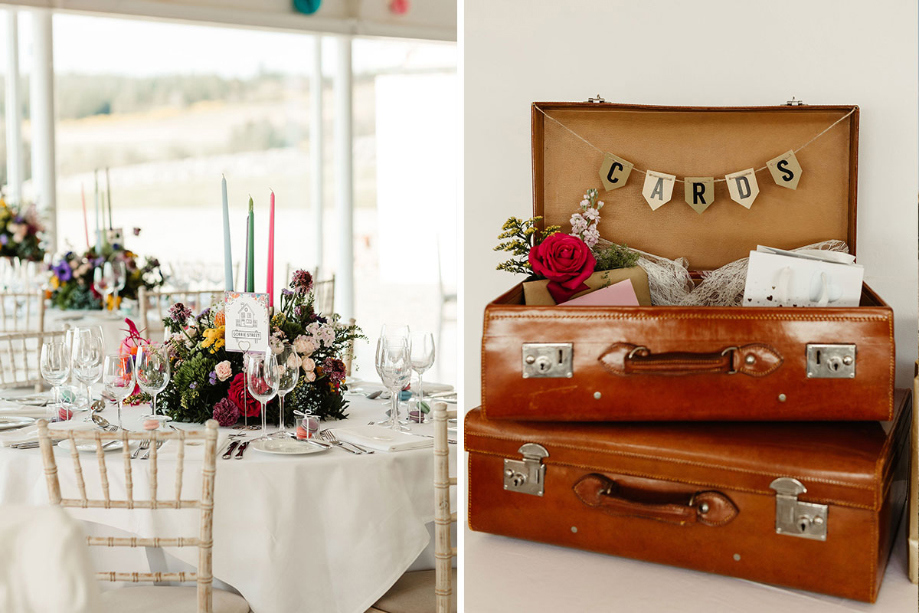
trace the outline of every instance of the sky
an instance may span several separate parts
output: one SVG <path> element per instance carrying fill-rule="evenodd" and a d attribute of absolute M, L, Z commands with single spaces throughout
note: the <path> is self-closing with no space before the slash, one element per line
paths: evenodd
<path fill-rule="evenodd" d="M 134 76 L 152 76 L 162 74 L 217 74 L 227 77 L 249 77 L 263 70 L 293 74 L 308 74 L 312 60 L 312 35 L 222 27 L 63 14 L 55 14 L 54 19 L 54 60 L 56 73 L 111 74 Z M 373 39 L 355 39 L 352 56 L 355 73 L 370 72 L 391 68 L 455 67 L 457 47 L 453 44 Z M 20 71 L 27 75 L 30 66 L 31 20 L 28 11 L 19 11 Z M 335 39 L 325 36 L 323 43 L 323 72 L 332 75 L 335 68 Z M 6 45 L 0 45 L 0 71 L 5 71 L 7 53 Z M 6 40 L 6 18 L 0 21 L 0 40 Z"/>

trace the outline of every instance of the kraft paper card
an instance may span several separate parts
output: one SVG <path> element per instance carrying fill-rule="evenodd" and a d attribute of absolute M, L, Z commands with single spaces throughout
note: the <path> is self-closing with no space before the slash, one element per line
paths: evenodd
<path fill-rule="evenodd" d="M 685 196 L 685 200 L 697 213 L 702 214 L 714 201 L 714 177 L 684 177 Z"/>
<path fill-rule="evenodd" d="M 563 306 L 639 306 L 638 299 L 629 278 L 607 287 L 596 290 L 565 302 Z"/>
<path fill-rule="evenodd" d="M 776 184 L 795 191 L 803 171 L 795 156 L 794 151 L 791 150 L 767 162 L 767 166 Z"/>
<path fill-rule="evenodd" d="M 606 152 L 599 172 L 601 180 L 606 191 L 615 190 L 625 185 L 633 168 L 633 164 L 624 159 Z"/>
<path fill-rule="evenodd" d="M 750 209 L 755 199 L 759 193 L 758 185 L 754 169 L 750 168 L 745 170 L 729 174 L 725 176 L 731 199 L 748 209 Z"/>
<path fill-rule="evenodd" d="M 574 299 L 589 293 L 595 290 L 615 284 L 627 279 L 631 281 L 632 287 L 637 297 L 640 306 L 651 306 L 650 293 L 647 274 L 641 267 L 636 266 L 629 268 L 594 272 L 585 282 L 590 289 L 575 295 Z M 538 280 L 523 283 L 525 299 L 525 305 L 556 305 L 547 288 L 548 280 Z"/>
<path fill-rule="evenodd" d="M 656 171 L 648 170 L 646 176 L 642 192 L 643 196 L 648 203 L 652 210 L 656 210 L 671 200 L 676 177 L 673 175 L 662 173 Z"/>
<path fill-rule="evenodd" d="M 813 253 L 801 255 L 759 246 L 757 250 L 750 253 L 743 303 L 744 306 L 826 307 L 857 307 L 860 301 L 864 271 L 863 266 L 853 263 L 843 263 L 835 260 L 836 253 L 823 259 Z"/>

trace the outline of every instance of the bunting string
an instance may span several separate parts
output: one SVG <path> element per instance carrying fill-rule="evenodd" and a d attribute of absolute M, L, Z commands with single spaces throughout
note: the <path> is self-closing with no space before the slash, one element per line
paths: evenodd
<path fill-rule="evenodd" d="M 593 149 L 602 154 L 607 153 L 567 126 L 538 107 L 536 107 L 543 116 L 557 124 L 561 127 Z M 845 115 L 841 117 L 818 134 L 802 145 L 792 150 L 795 154 L 804 149 L 841 123 L 853 114 L 855 110 L 854 108 Z M 648 171 L 634 166 L 630 170 L 646 175 Z M 754 174 L 768 169 L 768 165 L 764 165 L 755 169 Z M 713 183 L 727 182 L 728 178 L 724 178 L 713 179 Z M 680 183 L 685 183 L 680 179 L 675 177 L 674 181 Z"/>

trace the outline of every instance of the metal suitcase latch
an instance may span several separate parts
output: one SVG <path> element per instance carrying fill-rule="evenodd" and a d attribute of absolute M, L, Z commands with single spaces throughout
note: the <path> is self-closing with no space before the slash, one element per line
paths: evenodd
<path fill-rule="evenodd" d="M 806 348 L 807 378 L 856 378 L 856 356 L 857 348 L 855 344 L 808 344 Z"/>
<path fill-rule="evenodd" d="M 822 541 L 826 541 L 827 533 L 827 517 L 828 509 L 826 505 L 798 501 L 797 496 L 807 491 L 801 482 L 792 478 L 783 477 L 775 479 L 769 486 L 776 491 L 776 520 L 775 525 L 776 533 Z"/>
<path fill-rule="evenodd" d="M 572 358 L 573 354 L 573 343 L 524 343 L 522 349 L 522 378 L 571 378 L 573 374 Z"/>
<path fill-rule="evenodd" d="M 542 459 L 548 457 L 548 451 L 539 444 L 527 443 L 520 447 L 518 451 L 524 456 L 522 460 L 504 459 L 504 490 L 533 495 L 542 496 L 544 491 L 545 465 L 541 464 Z"/>

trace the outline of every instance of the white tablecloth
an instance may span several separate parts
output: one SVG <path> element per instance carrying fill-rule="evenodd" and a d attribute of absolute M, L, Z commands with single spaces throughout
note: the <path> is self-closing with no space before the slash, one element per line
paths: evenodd
<path fill-rule="evenodd" d="M 256 613 L 307 610 L 328 613 L 362 613 L 386 592 L 427 546 L 430 539 L 426 523 L 433 521 L 433 454 L 431 449 L 356 456 L 339 449 L 303 456 L 279 456 L 263 454 L 250 447 L 242 460 L 218 460 L 214 528 L 214 576 L 239 590 Z M 73 509 L 75 517 L 143 536 L 197 536 L 198 514 L 193 510 L 141 511 Z M 39 450 L 0 449 L 0 503 L 46 504 L 47 492 Z M 386 403 L 350 395 L 349 420 L 324 423 L 322 427 L 345 428 L 364 425 L 383 416 Z M 186 474 L 182 490 L 196 497 L 200 491 L 200 463 L 203 447 L 186 447 Z M 174 492 L 174 443 L 160 449 L 159 491 Z M 94 455 L 81 454 L 89 492 L 100 492 Z M 109 479 L 113 497 L 124 493 L 119 459 L 109 462 Z M 149 487 L 144 461 L 134 460 L 134 492 L 147 492 Z M 148 407 L 125 407 L 125 427 L 136 429 L 137 419 Z M 169 549 L 169 553 L 185 562 L 196 564 L 197 549 Z M 56 449 L 59 466 L 71 465 L 67 451 Z M 414 425 L 417 431 L 433 435 L 433 424 Z M 107 409 L 102 415 L 113 421 L 115 409 Z M 232 430 L 221 429 L 220 444 Z M 70 466 L 60 472 L 72 481 Z"/>

